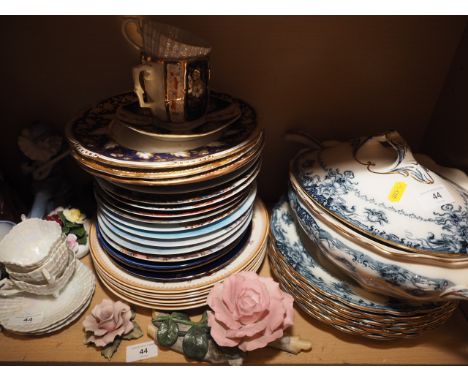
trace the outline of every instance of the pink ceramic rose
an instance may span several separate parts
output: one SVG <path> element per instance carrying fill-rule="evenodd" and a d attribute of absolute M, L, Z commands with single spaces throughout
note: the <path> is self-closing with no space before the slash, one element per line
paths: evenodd
<path fill-rule="evenodd" d="M 86 332 L 93 333 L 87 338 L 86 343 L 93 343 L 98 347 L 104 347 L 114 341 L 117 336 L 121 336 L 126 334 L 133 330 L 134 326 L 133 322 L 131 321 L 132 313 L 130 307 L 120 301 L 114 302 L 108 299 L 103 299 L 102 302 L 94 307 L 91 314 L 87 316 L 83 322 L 83 326 Z"/>
<path fill-rule="evenodd" d="M 215 284 L 209 295 L 207 302 L 213 312 L 208 311 L 208 323 L 211 328 L 211 335 L 218 345 L 230 347 L 238 346 L 242 351 L 249 351 L 264 347 L 273 341 L 282 337 L 284 330 L 293 325 L 293 297 L 280 289 L 278 284 L 270 278 L 259 277 L 255 272 L 242 272 L 231 276 L 222 283 Z"/>
<path fill-rule="evenodd" d="M 74 234 L 68 234 L 66 238 L 66 246 L 74 252 L 78 251 L 77 250 L 79 245 L 77 241 L 78 237 Z"/>

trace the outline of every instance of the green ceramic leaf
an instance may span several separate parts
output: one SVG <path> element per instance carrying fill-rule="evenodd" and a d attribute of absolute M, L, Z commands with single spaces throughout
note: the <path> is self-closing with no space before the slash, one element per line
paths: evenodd
<path fill-rule="evenodd" d="M 83 245 L 85 245 L 87 242 L 87 235 L 85 232 L 85 235 L 77 240 L 78 244 Z"/>
<path fill-rule="evenodd" d="M 177 323 L 168 318 L 168 320 L 162 321 L 159 327 L 157 334 L 157 340 L 160 345 L 166 347 L 170 347 L 177 341 L 179 329 Z"/>
<path fill-rule="evenodd" d="M 171 312 L 171 317 L 176 319 L 188 321 L 191 321 L 189 316 L 185 313 L 181 312 L 173 312 L 172 314 Z"/>
<path fill-rule="evenodd" d="M 79 238 L 84 237 L 82 236 L 86 235 L 86 231 L 84 227 L 82 226 L 78 227 L 72 228 L 71 227 L 70 232 L 74 234 Z"/>
<path fill-rule="evenodd" d="M 65 217 L 62 211 L 61 213 L 60 211 L 59 216 L 59 217 L 64 225 L 66 225 L 66 224 L 68 221 Z"/>
<path fill-rule="evenodd" d="M 198 360 L 203 360 L 208 350 L 208 338 L 206 328 L 197 326 L 192 326 L 187 332 L 184 337 L 183 342 L 183 351 L 186 356 L 193 359 Z"/>
<path fill-rule="evenodd" d="M 143 336 L 143 333 L 138 323 L 134 321 L 134 323 L 133 321 L 134 326 L 133 330 L 126 334 L 122 336 L 123 339 L 128 340 L 135 339 L 139 338 Z"/>
<path fill-rule="evenodd" d="M 121 338 L 120 337 L 116 337 L 114 341 L 103 348 L 101 351 L 102 356 L 104 356 L 109 361 L 117 350 L 121 342 Z"/>

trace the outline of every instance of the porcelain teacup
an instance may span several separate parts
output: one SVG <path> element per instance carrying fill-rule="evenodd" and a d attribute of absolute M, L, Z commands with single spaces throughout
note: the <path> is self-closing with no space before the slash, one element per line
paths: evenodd
<path fill-rule="evenodd" d="M 133 68 L 134 91 L 138 97 L 139 103 L 142 108 L 149 108 L 154 116 L 161 121 L 177 124 L 195 120 L 201 118 L 207 111 L 209 96 L 209 61 L 208 56 L 184 59 L 152 59 L 148 57 L 143 63 Z"/>

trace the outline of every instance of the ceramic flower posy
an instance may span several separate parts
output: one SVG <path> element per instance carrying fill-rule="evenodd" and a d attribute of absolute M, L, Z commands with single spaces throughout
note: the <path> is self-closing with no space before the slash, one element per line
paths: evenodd
<path fill-rule="evenodd" d="M 219 346 L 233 347 L 237 346 L 241 351 L 249 351 L 264 347 L 283 336 L 284 330 L 293 325 L 293 297 L 280 289 L 278 283 L 269 278 L 261 277 L 254 272 L 242 272 L 231 276 L 222 283 L 215 284 L 209 295 L 207 302 L 212 311 L 208 311 L 208 324 L 211 329 L 210 334 Z"/>
<path fill-rule="evenodd" d="M 58 207 L 46 216 L 46 220 L 54 221 L 61 225 L 62 231 L 67 237 L 66 241 L 69 248 L 76 254 L 79 250 L 79 245 L 87 245 L 87 233 L 84 225 L 86 221 L 86 215 L 82 213 L 79 209 L 74 208 L 70 209 L 66 209 L 62 207 Z"/>
<path fill-rule="evenodd" d="M 109 360 L 117 349 L 122 339 L 128 340 L 141 337 L 143 334 L 138 324 L 134 321 L 135 315 L 127 304 L 120 301 L 115 302 L 108 299 L 103 299 L 102 302 L 94 307 L 91 314 L 87 316 L 83 322 L 83 326 L 85 333 L 85 344 L 93 344 L 97 347 L 102 349 L 101 354 Z"/>

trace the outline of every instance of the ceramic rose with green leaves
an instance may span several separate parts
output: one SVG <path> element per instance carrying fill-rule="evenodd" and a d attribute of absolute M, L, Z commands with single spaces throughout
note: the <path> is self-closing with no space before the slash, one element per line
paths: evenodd
<path fill-rule="evenodd" d="M 199 321 L 192 321 L 187 314 L 177 312 L 162 315 L 155 313 L 148 331 L 149 336 L 155 338 L 160 346 L 168 347 L 184 354 L 189 358 L 217 363 L 242 364 L 246 352 L 270 346 L 294 353 L 309 349 L 311 344 L 296 337 L 285 336 L 285 331 L 293 325 L 293 297 L 280 289 L 279 284 L 270 278 L 260 276 L 253 272 L 240 272 L 215 285 L 208 296 L 207 302 L 210 309 L 204 313 Z"/>

